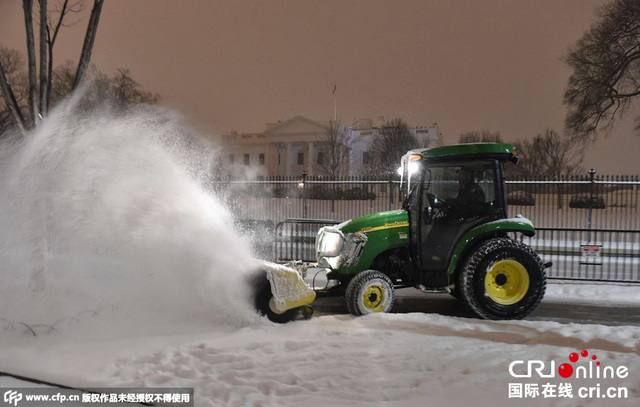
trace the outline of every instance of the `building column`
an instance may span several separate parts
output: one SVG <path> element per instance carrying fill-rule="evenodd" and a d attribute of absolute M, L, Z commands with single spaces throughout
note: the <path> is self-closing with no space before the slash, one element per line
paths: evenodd
<path fill-rule="evenodd" d="M 266 146 L 265 157 L 265 161 L 266 175 L 268 176 L 272 176 L 275 172 L 275 163 L 278 161 L 274 161 L 274 151 L 277 147 L 273 144 L 269 142 Z"/>
<path fill-rule="evenodd" d="M 290 175 L 291 177 L 291 143 L 286 143 L 285 167 L 284 175 L 289 177 Z"/>
<path fill-rule="evenodd" d="M 314 155 L 313 154 L 314 150 L 314 146 L 313 142 L 309 142 L 308 145 L 308 156 L 307 169 L 307 173 L 309 176 L 314 175 L 313 164 L 313 159 Z"/>

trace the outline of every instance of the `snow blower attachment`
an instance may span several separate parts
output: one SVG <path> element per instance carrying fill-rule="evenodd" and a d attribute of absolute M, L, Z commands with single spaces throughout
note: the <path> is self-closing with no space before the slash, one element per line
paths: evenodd
<path fill-rule="evenodd" d="M 263 262 L 261 270 L 255 275 L 253 282 L 256 309 L 272 321 L 278 323 L 285 323 L 295 319 L 300 313 L 305 318 L 310 318 L 313 312 L 311 305 L 316 296 L 315 292 L 306 285 L 299 273 L 295 270 L 278 264 Z"/>

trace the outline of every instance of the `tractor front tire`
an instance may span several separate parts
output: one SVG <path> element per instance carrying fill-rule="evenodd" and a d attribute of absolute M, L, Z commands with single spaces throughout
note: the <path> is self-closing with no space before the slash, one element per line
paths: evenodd
<path fill-rule="evenodd" d="M 540 304 L 546 289 L 546 272 L 540 257 L 528 246 L 521 242 L 508 238 L 493 238 L 484 242 L 472 253 L 468 256 L 461 272 L 461 292 L 465 300 L 476 313 L 483 318 L 492 320 L 521 319 L 530 314 Z"/>
<path fill-rule="evenodd" d="M 395 299 L 395 293 L 393 284 L 389 277 L 381 272 L 374 270 L 367 270 L 356 275 L 348 284 L 345 295 L 345 301 L 348 311 L 353 315 L 358 316 L 381 312 L 390 312 Z"/>

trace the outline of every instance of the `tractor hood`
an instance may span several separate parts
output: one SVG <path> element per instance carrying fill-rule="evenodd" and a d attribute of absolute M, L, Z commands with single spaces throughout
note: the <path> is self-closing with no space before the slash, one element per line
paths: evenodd
<path fill-rule="evenodd" d="M 325 227 L 320 230 L 316 244 L 319 266 L 337 270 L 342 274 L 355 274 L 369 268 L 378 255 L 392 249 L 409 247 L 409 230 L 408 213 L 403 210 L 391 211 L 376 213 L 352 219 L 334 227 Z"/>
<path fill-rule="evenodd" d="M 339 229 L 344 233 L 359 233 L 368 234 L 373 232 L 401 228 L 408 228 L 408 213 L 404 210 L 396 210 L 390 211 L 376 213 L 352 219 L 338 226 Z"/>

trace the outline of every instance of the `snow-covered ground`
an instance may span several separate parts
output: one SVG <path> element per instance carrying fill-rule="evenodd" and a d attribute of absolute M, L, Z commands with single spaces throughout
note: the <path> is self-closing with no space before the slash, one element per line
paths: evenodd
<path fill-rule="evenodd" d="M 108 315 L 86 318 L 65 330 L 34 337 L 19 330 L 2 332 L 3 345 L 0 351 L 0 370 L 76 387 L 194 387 L 196 406 L 285 406 L 368 405 L 391 406 L 458 405 L 470 403 L 481 406 L 542 404 L 575 406 L 590 405 L 639 405 L 640 399 L 640 327 L 569 324 L 537 321 L 517 321 L 497 322 L 418 313 L 382 314 L 356 318 L 348 315 L 325 315 L 278 326 L 260 318 L 247 326 L 192 324 L 186 319 L 182 325 L 157 327 L 140 331 L 109 330 L 99 319 Z M 567 307 L 594 304 L 617 306 L 640 305 L 640 291 L 638 286 L 574 284 L 550 284 L 545 301 L 566 303 Z M 589 357 L 571 364 L 569 356 L 584 350 L 597 357 L 601 368 L 626 366 L 628 374 L 624 377 L 580 379 L 559 377 L 557 370 L 561 364 L 597 368 Z M 524 375 L 530 360 L 545 362 L 544 374 L 552 373 L 551 363 L 555 363 L 555 378 L 541 378 L 534 372 L 531 378 L 512 377 L 509 370 L 512 362 L 519 361 L 512 368 L 513 374 Z M 597 398 L 610 388 L 626 388 L 628 398 Z M 515 398 L 520 386 L 539 389 L 537 397 Z M 572 398 L 560 397 L 560 386 L 571 385 Z M 544 385 L 556 392 L 544 394 Z M 0 386 L 7 387 L 15 384 L 0 381 Z"/>

